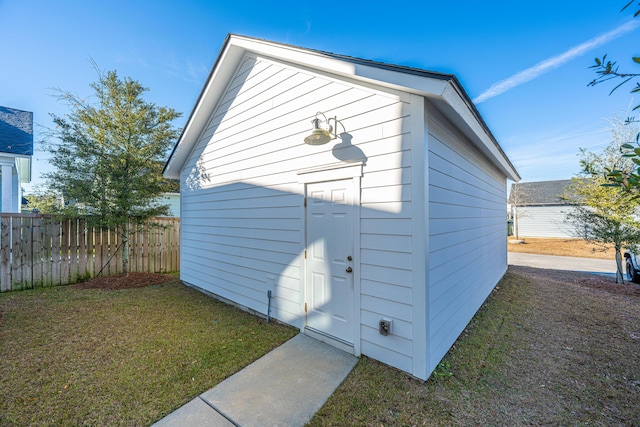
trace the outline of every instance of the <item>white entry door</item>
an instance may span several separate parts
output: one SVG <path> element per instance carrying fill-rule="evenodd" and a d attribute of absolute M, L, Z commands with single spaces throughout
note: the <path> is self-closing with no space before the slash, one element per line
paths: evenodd
<path fill-rule="evenodd" d="M 307 233 L 306 288 L 307 327 L 324 334 L 348 343 L 353 343 L 353 302 L 354 294 L 353 271 L 353 216 L 353 180 L 338 180 L 325 182 L 307 184 L 307 209 L 306 213 Z"/>

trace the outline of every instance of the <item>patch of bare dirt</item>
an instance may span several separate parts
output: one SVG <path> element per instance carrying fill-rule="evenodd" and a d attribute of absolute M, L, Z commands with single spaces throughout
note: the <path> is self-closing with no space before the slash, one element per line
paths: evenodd
<path fill-rule="evenodd" d="M 582 286 L 587 288 L 596 289 L 614 294 L 640 297 L 640 285 L 630 282 L 626 282 L 622 284 L 616 284 L 614 277 L 605 275 L 584 273 L 569 271 L 536 268 L 520 266 L 509 266 L 509 271 L 529 277 L 535 280 L 552 283 L 560 285 L 565 285 L 569 283 Z"/>
<path fill-rule="evenodd" d="M 137 272 L 126 275 L 98 276 L 87 281 L 72 286 L 77 289 L 93 289 L 116 290 L 136 288 L 161 284 L 175 279 L 175 276 L 155 273 L 142 273 Z"/>
<path fill-rule="evenodd" d="M 602 246 L 590 243 L 580 239 L 541 238 L 522 238 L 519 243 L 510 243 L 514 241 L 513 236 L 508 239 L 508 251 L 513 252 L 543 254 L 550 255 L 567 256 L 602 259 L 615 259 L 615 251 L 611 245 Z"/>

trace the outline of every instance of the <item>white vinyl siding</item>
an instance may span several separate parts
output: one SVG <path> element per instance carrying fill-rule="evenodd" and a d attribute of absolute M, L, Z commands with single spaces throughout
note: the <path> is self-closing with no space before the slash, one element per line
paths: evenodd
<path fill-rule="evenodd" d="M 434 368 L 455 341 L 507 268 L 506 247 L 506 184 L 504 176 L 500 175 L 485 157 L 466 142 L 463 136 L 452 130 L 452 126 L 433 109 L 429 115 L 428 129 L 429 241 L 428 265 L 429 307 L 429 372 Z"/>
<path fill-rule="evenodd" d="M 180 217 L 180 193 L 164 193 L 160 200 L 160 203 L 169 207 L 168 217 Z"/>
<path fill-rule="evenodd" d="M 378 139 L 361 147 L 368 157 L 362 180 L 361 203 L 361 337 L 362 353 L 408 372 L 412 371 L 413 331 L 413 319 L 411 247 L 412 230 L 411 207 L 411 162 L 410 107 L 405 98 L 404 102 L 395 104 L 380 114 L 376 111 L 373 116 L 385 121 L 379 126 Z M 392 320 L 392 334 L 385 336 L 379 335 L 378 324 L 382 318 Z"/>
<path fill-rule="evenodd" d="M 165 172 L 174 178 L 180 169 L 181 199 L 181 280 L 258 313 L 267 314 L 268 292 L 272 291 L 271 316 L 348 350 L 353 337 L 353 350 L 426 380 L 506 270 L 506 176 L 518 177 L 484 128 L 454 78 L 409 73 L 351 62 L 320 53 L 308 55 L 297 48 L 272 46 L 266 42 L 232 38 L 230 44 L 217 62 Z M 305 204 L 315 203 L 309 189 L 328 188 L 319 182 L 346 180 L 354 201 L 352 231 L 353 265 L 353 334 L 339 336 L 306 321 L 305 304 L 312 288 L 305 285 L 310 259 L 305 260 L 305 250 L 320 241 L 319 234 L 307 233 Z M 319 147 L 302 143 L 311 128 L 311 120 L 319 111 L 336 120 L 339 138 Z M 378 325 L 381 319 L 392 320 L 391 335 L 380 335 Z"/>
<path fill-rule="evenodd" d="M 361 276 L 360 325 L 362 352 L 406 371 L 411 367 L 411 274 L 410 164 L 406 96 L 399 93 L 382 93 L 370 88 L 352 85 L 321 75 L 254 56 L 247 56 L 238 69 L 182 171 L 182 280 L 261 313 L 267 312 L 267 290 L 273 290 L 272 317 L 300 327 L 303 321 L 304 217 L 303 197 L 304 187 L 299 184 L 298 171 L 344 161 L 366 160 L 361 183 L 360 254 L 353 254 Z M 336 117 L 345 126 L 337 131 L 349 133 L 353 147 L 340 148 L 340 139 L 322 146 L 308 146 L 301 142 L 310 129 L 310 120 L 318 110 Z M 393 319 L 394 336 L 384 337 L 378 334 L 378 320 L 383 317 Z"/>
<path fill-rule="evenodd" d="M 581 238 L 580 234 L 573 225 L 565 221 L 566 215 L 572 208 L 569 206 L 527 206 L 518 208 L 517 212 L 518 232 L 519 237 L 572 238 Z"/>

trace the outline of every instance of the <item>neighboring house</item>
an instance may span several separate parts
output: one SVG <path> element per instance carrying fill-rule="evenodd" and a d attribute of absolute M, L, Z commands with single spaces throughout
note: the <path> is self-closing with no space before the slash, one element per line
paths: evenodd
<path fill-rule="evenodd" d="M 180 217 L 180 193 L 169 192 L 167 193 L 163 193 L 160 202 L 161 203 L 169 206 L 169 210 L 168 217 L 176 217 L 176 218 Z"/>
<path fill-rule="evenodd" d="M 167 205 L 169 210 L 168 214 L 163 216 L 169 217 L 173 217 L 180 218 L 180 183 L 178 179 L 172 179 L 168 181 L 169 187 L 167 192 L 162 193 L 162 196 L 158 198 L 157 202 L 162 205 Z M 158 165 L 164 167 L 167 162 L 158 162 Z"/>
<path fill-rule="evenodd" d="M 565 221 L 566 215 L 572 208 L 570 203 L 563 198 L 572 180 L 562 180 L 546 181 L 519 183 L 513 183 L 510 190 L 508 202 L 510 206 L 511 215 L 518 228 L 518 237 L 577 238 L 581 237 L 573 225 Z"/>
<path fill-rule="evenodd" d="M 33 154 L 33 113 L 16 109 L 0 106 L 0 177 L 1 181 L 0 190 L 0 212 L 20 212 L 22 201 L 22 184 L 29 183 L 31 179 L 31 158 Z"/>
<path fill-rule="evenodd" d="M 505 213 L 507 178 L 518 181 L 519 177 L 455 76 L 348 57 L 236 35 L 228 36 L 164 171 L 165 178 L 181 179 L 181 280 L 195 287 L 246 308 L 294 326 L 309 335 L 357 355 L 364 354 L 426 380 L 507 269 Z M 322 128 L 325 115 L 339 136 L 323 145 L 313 145 L 330 139 Z"/>

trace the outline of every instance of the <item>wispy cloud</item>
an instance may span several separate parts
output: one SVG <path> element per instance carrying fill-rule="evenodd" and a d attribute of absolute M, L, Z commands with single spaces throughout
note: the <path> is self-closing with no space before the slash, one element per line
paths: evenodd
<path fill-rule="evenodd" d="M 187 57 L 168 52 L 163 61 L 163 66 L 168 75 L 178 78 L 190 84 L 200 87 L 205 81 L 210 69 L 210 64 L 207 64 L 205 60 L 206 55 Z"/>
<path fill-rule="evenodd" d="M 584 148 L 588 151 L 597 152 L 601 151 L 609 140 L 610 132 L 604 121 L 600 124 L 594 123 L 584 123 L 576 129 L 575 124 L 570 124 L 563 128 L 546 129 L 528 134 L 511 135 L 503 141 L 503 146 L 524 181 L 535 181 L 555 179 L 566 179 L 576 175 L 580 172 L 579 157 L 580 148 Z M 529 141 L 536 141 L 535 144 L 522 144 L 522 140 Z"/>
<path fill-rule="evenodd" d="M 475 104 L 477 104 L 499 95 L 515 87 L 534 79 L 543 74 L 551 70 L 560 66 L 578 56 L 583 54 L 588 51 L 607 43 L 612 40 L 636 29 L 640 24 L 640 20 L 632 20 L 608 32 L 587 41 L 570 49 L 563 53 L 544 60 L 529 68 L 519 72 L 508 78 L 494 84 L 487 90 L 473 100 Z"/>

